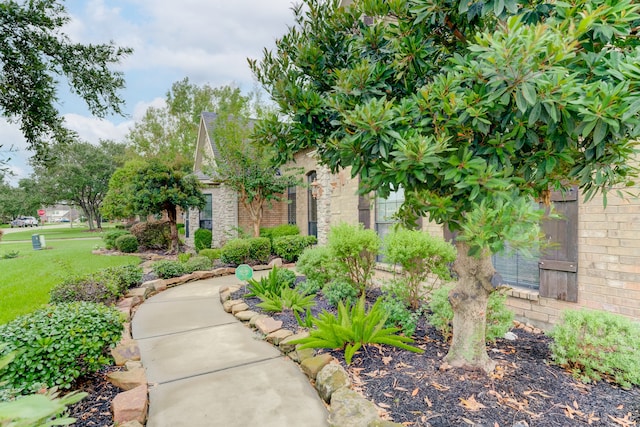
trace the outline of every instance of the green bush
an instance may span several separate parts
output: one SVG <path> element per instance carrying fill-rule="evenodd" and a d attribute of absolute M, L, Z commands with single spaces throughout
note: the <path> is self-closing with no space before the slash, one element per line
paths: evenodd
<path fill-rule="evenodd" d="M 142 222 L 134 224 L 130 229 L 130 233 L 134 235 L 138 240 L 139 245 L 144 248 L 149 249 L 163 250 L 169 248 L 171 242 L 170 229 L 170 225 L 169 221 L 151 221 L 147 222 Z"/>
<path fill-rule="evenodd" d="M 152 265 L 152 269 L 156 275 L 160 278 L 165 279 L 177 277 L 181 276 L 188 273 L 187 269 L 185 264 L 178 261 L 164 260 L 156 262 Z"/>
<path fill-rule="evenodd" d="M 300 231 L 298 225 L 286 224 L 276 226 L 267 228 L 260 228 L 260 236 L 265 237 L 270 239 L 272 246 L 273 244 L 273 240 L 278 237 L 294 235 L 299 235 Z"/>
<path fill-rule="evenodd" d="M 574 376 L 584 382 L 597 381 L 601 380 L 603 376 L 626 388 L 636 385 L 640 385 L 640 324 L 622 316 L 606 312 L 583 310 L 568 310 L 563 313 L 561 320 L 549 334 L 554 340 L 550 347 L 553 359 L 555 363 L 571 370 Z"/>
<path fill-rule="evenodd" d="M 110 267 L 99 270 L 96 274 L 98 281 L 104 282 L 107 288 L 109 288 L 117 296 L 121 296 L 130 288 L 135 287 L 141 284 L 143 276 L 143 271 L 141 267 L 129 264 L 130 265 L 126 265 Z"/>
<path fill-rule="evenodd" d="M 376 257 L 380 249 L 381 243 L 380 239 L 374 230 L 365 230 L 361 224 L 356 225 L 352 225 L 345 223 L 340 223 L 331 228 L 328 238 L 328 246 L 331 251 L 333 257 L 336 261 L 340 272 L 345 275 L 348 281 L 354 286 L 363 294 L 368 287 L 374 271 L 376 261 Z"/>
<path fill-rule="evenodd" d="M 56 304 L 59 303 L 67 303 L 81 301 L 106 304 L 113 304 L 117 297 L 113 289 L 107 286 L 106 282 L 101 280 L 94 275 L 85 275 L 87 276 L 71 277 L 66 279 L 52 288 L 50 292 L 50 303 Z"/>
<path fill-rule="evenodd" d="M 120 252 L 127 253 L 133 253 L 137 251 L 139 246 L 138 241 L 136 237 L 130 234 L 126 234 L 118 237 L 115 241 L 116 247 Z"/>
<path fill-rule="evenodd" d="M 319 292 L 322 288 L 321 284 L 317 282 L 312 280 L 306 279 L 306 280 L 300 283 L 296 286 L 296 289 L 300 292 L 306 295 L 315 294 Z"/>
<path fill-rule="evenodd" d="M 274 238 L 273 248 L 273 252 L 278 256 L 289 262 L 295 262 L 305 249 L 317 243 L 317 240 L 315 236 L 288 235 Z"/>
<path fill-rule="evenodd" d="M 267 263 L 271 254 L 271 242 L 268 238 L 264 237 L 259 237 L 255 238 L 250 238 L 246 240 L 249 242 L 249 259 L 256 262 L 263 264 Z"/>
<path fill-rule="evenodd" d="M 336 279 L 323 287 L 322 292 L 330 305 L 334 307 L 338 306 L 339 302 L 344 301 L 351 303 L 355 302 L 359 292 L 349 283 L 340 279 Z"/>
<path fill-rule="evenodd" d="M 178 260 L 183 263 L 184 263 L 188 262 L 192 255 L 193 254 L 186 252 L 182 252 L 184 253 L 178 253 L 177 256 Z"/>
<path fill-rule="evenodd" d="M 504 336 L 504 334 L 510 330 L 513 325 L 513 314 L 506 305 L 506 297 L 503 292 L 496 291 L 490 294 L 487 307 L 486 324 L 486 341 L 493 341 Z M 431 313 L 428 317 L 429 323 L 441 332 L 446 341 L 451 338 L 452 330 L 451 322 L 453 321 L 454 313 L 448 298 L 449 293 L 455 285 L 446 285 L 432 292 L 429 307 Z"/>
<path fill-rule="evenodd" d="M 69 389 L 78 377 L 98 370 L 112 361 L 107 350 L 120 340 L 123 327 L 121 314 L 115 309 L 99 304 L 84 302 L 76 302 L 51 306 L 18 318 L 11 322 L 0 326 L 0 342 L 7 344 L 0 357 L 16 351 L 16 359 L 7 366 L 3 374 L 3 380 L 7 381 L 7 385 L 21 393 L 28 393 L 38 390 L 44 385 L 49 388 L 57 386 L 63 389 Z"/>
<path fill-rule="evenodd" d="M 208 257 L 202 256 L 196 256 L 198 257 L 193 257 L 188 260 L 185 264 L 185 268 L 188 273 L 196 271 L 204 271 L 211 270 L 212 266 L 212 261 Z"/>
<path fill-rule="evenodd" d="M 195 249 L 198 253 L 202 250 L 211 248 L 212 242 L 212 231 L 207 229 L 198 228 L 194 234 L 194 241 Z"/>
<path fill-rule="evenodd" d="M 177 229 L 179 234 L 181 235 L 185 235 L 186 233 L 185 228 L 185 224 L 183 223 L 179 223 L 181 224 L 177 224 Z"/>
<path fill-rule="evenodd" d="M 298 271 L 306 276 L 307 281 L 311 281 L 317 284 L 321 287 L 330 282 L 335 275 L 336 266 L 332 255 L 328 247 L 320 246 L 305 249 L 297 260 L 296 267 Z"/>
<path fill-rule="evenodd" d="M 403 291 L 397 295 L 405 300 L 406 304 L 414 310 L 419 308 L 423 300 L 433 289 L 435 285 L 428 286 L 424 285 L 431 273 L 443 280 L 450 280 L 448 265 L 456 259 L 456 250 L 452 245 L 441 238 L 432 237 L 429 233 L 416 230 L 409 230 L 401 228 L 391 231 L 385 238 L 383 253 L 385 257 L 385 261 L 403 267 L 400 275 L 404 284 Z"/>
<path fill-rule="evenodd" d="M 292 288 L 293 287 L 296 279 L 296 273 L 291 270 L 284 268 L 279 268 L 275 271 L 277 271 L 277 275 L 278 281 L 280 281 L 284 286 Z"/>
<path fill-rule="evenodd" d="M 212 261 L 220 259 L 221 255 L 221 249 L 203 249 L 197 253 L 200 256 L 204 256 L 208 258 Z"/>
<path fill-rule="evenodd" d="M 316 328 L 310 331 L 311 336 L 291 342 L 301 344 L 299 348 L 327 348 L 331 349 L 344 348 L 346 364 L 350 364 L 353 356 L 358 349 L 364 345 L 371 344 L 385 344 L 422 354 L 423 350 L 407 345 L 414 341 L 408 337 L 397 335 L 398 328 L 384 328 L 387 316 L 379 300 L 366 311 L 364 295 L 354 305 L 339 303 L 337 315 L 325 311 L 312 321 Z"/>
<path fill-rule="evenodd" d="M 227 264 L 238 265 L 246 263 L 249 257 L 250 245 L 247 239 L 234 239 L 229 241 L 224 245 L 222 249 L 220 258 L 223 263 Z"/>
<path fill-rule="evenodd" d="M 103 237 L 102 237 L 105 244 L 105 248 L 110 250 L 116 248 L 116 239 L 121 236 L 131 234 L 127 231 L 122 229 L 114 229 L 116 230 L 111 230 L 104 233 Z"/>
<path fill-rule="evenodd" d="M 385 294 L 381 299 L 381 304 L 388 316 L 385 326 L 388 327 L 399 327 L 406 336 L 412 336 L 415 332 L 419 318 L 421 314 L 421 310 L 414 311 L 408 308 L 404 301 L 390 294 Z"/>

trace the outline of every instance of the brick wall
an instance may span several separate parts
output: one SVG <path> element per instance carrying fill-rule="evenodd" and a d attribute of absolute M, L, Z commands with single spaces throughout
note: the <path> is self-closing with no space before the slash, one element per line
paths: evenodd
<path fill-rule="evenodd" d="M 288 220 L 287 215 L 287 202 L 273 202 L 270 207 L 267 203 L 263 209 L 263 215 L 261 223 L 261 227 L 271 227 L 282 224 L 286 224 Z M 253 230 L 253 222 L 249 213 L 242 205 L 242 203 L 238 200 L 238 226 L 243 230 L 249 234 L 252 234 Z"/>

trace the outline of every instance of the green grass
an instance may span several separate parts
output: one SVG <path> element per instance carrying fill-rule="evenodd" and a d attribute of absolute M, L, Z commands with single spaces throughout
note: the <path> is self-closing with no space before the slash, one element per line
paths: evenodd
<path fill-rule="evenodd" d="M 50 228 L 44 227 L 32 228 L 28 228 L 23 231 L 3 234 L 2 242 L 31 241 L 31 236 L 34 234 L 44 235 L 47 243 L 52 239 L 71 239 L 97 237 L 101 237 L 104 232 L 89 232 L 88 226 L 80 225 L 74 225 L 73 229 L 69 227 L 61 228 Z"/>
<path fill-rule="evenodd" d="M 30 241 L 25 243 L 5 243 L 0 245 L 0 256 L 12 251 L 19 251 L 19 257 L 12 259 L 0 259 L 0 324 L 6 323 L 23 314 L 29 313 L 41 307 L 49 301 L 49 292 L 52 287 L 59 283 L 66 277 L 73 274 L 87 274 L 107 267 L 128 264 L 137 264 L 141 261 L 136 256 L 107 256 L 90 254 L 95 245 L 102 245 L 102 239 L 96 238 L 88 240 L 53 240 L 45 233 L 47 247 L 52 249 L 33 251 Z M 29 239 L 33 233 L 29 232 Z M 88 237 L 86 232 L 83 237 Z"/>

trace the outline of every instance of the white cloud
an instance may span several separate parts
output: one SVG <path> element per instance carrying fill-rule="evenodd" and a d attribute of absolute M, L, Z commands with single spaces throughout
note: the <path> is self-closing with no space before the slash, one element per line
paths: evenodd
<path fill-rule="evenodd" d="M 104 139 L 119 141 L 123 140 L 133 123 L 132 121 L 127 121 L 117 124 L 105 119 L 101 119 L 94 117 L 90 117 L 72 113 L 63 115 L 66 127 L 78 133 L 81 140 L 95 144 Z"/>

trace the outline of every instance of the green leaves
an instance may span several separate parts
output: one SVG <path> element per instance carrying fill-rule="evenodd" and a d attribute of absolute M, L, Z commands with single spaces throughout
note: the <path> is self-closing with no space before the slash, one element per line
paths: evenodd
<path fill-rule="evenodd" d="M 398 328 L 384 328 L 387 315 L 379 300 L 366 311 L 364 295 L 353 306 L 339 302 L 337 316 L 325 311 L 312 321 L 316 328 L 310 331 L 310 336 L 293 342 L 301 344 L 300 348 L 326 348 L 331 349 L 344 348 L 346 364 L 350 364 L 355 353 L 363 346 L 369 344 L 384 344 L 419 353 L 424 351 L 408 344 L 414 341 L 407 337 L 396 335 Z"/>

